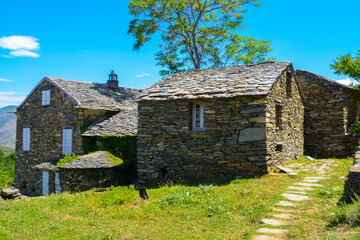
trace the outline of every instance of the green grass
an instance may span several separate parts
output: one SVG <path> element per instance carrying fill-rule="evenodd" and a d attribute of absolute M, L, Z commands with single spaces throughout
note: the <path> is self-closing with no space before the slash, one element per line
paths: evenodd
<path fill-rule="evenodd" d="M 74 194 L 65 193 L 48 197 L 30 198 L 25 198 L 13 202 L 13 204 L 0 206 L 0 239 L 250 239 L 261 225 L 261 219 L 269 216 L 275 203 L 282 199 L 280 195 L 285 192 L 286 188 L 306 176 L 312 176 L 314 172 L 310 170 L 293 177 L 283 174 L 270 174 L 262 177 L 250 179 L 238 179 L 223 185 L 208 185 L 190 186 L 169 184 L 158 188 L 148 189 L 149 200 L 140 200 L 136 189 L 124 187 L 117 188 L 101 193 L 90 191 Z M 314 201 L 310 201 L 301 207 L 305 212 L 296 217 L 287 237 L 294 239 L 343 239 L 337 236 L 356 236 L 356 230 L 348 228 L 343 228 L 339 230 L 329 227 L 332 218 L 331 214 L 342 195 L 344 179 L 338 177 L 346 175 L 352 162 L 352 159 L 335 160 L 338 167 L 334 166 L 329 179 L 319 182 L 326 186 L 326 190 L 320 188 L 310 194 Z M 305 165 L 321 165 L 321 162 L 313 162 L 302 159 L 295 162 Z"/>
<path fill-rule="evenodd" d="M 5 145 L 0 145 L 0 150 L 2 150 L 6 153 L 9 154 L 7 153 L 11 153 L 15 152 L 15 146 Z"/>
<path fill-rule="evenodd" d="M 3 152 L 5 151 L 0 150 L 0 188 L 6 188 L 10 187 L 14 180 L 14 171 L 15 163 L 14 158 L 15 160 L 15 154 L 13 153 L 7 154 Z"/>

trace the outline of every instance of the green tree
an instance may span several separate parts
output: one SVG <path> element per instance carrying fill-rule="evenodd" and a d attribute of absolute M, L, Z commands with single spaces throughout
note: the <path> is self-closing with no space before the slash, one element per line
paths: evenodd
<path fill-rule="evenodd" d="M 334 70 L 336 74 L 342 75 L 346 75 L 356 80 L 356 81 L 360 81 L 360 50 L 359 50 L 355 57 L 352 57 L 350 53 L 345 55 L 342 55 L 335 60 L 334 59 L 334 64 L 330 64 L 330 67 Z"/>
<path fill-rule="evenodd" d="M 135 39 L 134 50 L 139 50 L 145 43 L 150 41 L 153 34 L 160 33 L 162 44 L 158 46 L 161 48 L 156 54 L 157 65 L 163 66 L 163 70 L 159 73 L 164 76 L 189 69 L 196 69 L 235 65 L 242 63 L 247 64 L 264 61 L 274 60 L 266 56 L 271 50 L 269 41 L 258 41 L 251 37 L 241 36 L 235 30 L 246 28 L 242 23 L 244 19 L 244 14 L 247 10 L 244 5 L 261 6 L 256 0 L 130 0 L 128 6 L 130 14 L 135 17 L 130 23 L 128 31 Z"/>

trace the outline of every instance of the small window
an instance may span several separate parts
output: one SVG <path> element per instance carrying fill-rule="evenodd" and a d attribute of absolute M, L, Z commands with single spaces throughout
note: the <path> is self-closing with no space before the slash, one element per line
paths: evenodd
<path fill-rule="evenodd" d="M 286 93 L 287 97 L 292 97 L 292 74 L 289 72 L 287 72 L 286 75 Z"/>
<path fill-rule="evenodd" d="M 42 90 L 42 105 L 45 106 L 50 105 L 50 90 Z"/>
<path fill-rule="evenodd" d="M 23 151 L 30 151 L 30 128 L 23 128 Z"/>
<path fill-rule="evenodd" d="M 205 130 L 204 125 L 204 105 L 202 104 L 198 104 L 194 103 L 193 106 L 193 115 L 192 127 L 194 131 L 203 131 Z"/>
<path fill-rule="evenodd" d="M 66 155 L 71 155 L 72 153 L 72 129 L 63 129 L 63 154 Z"/>
<path fill-rule="evenodd" d="M 277 105 L 275 106 L 276 122 L 276 126 L 280 131 L 282 128 L 282 107 L 281 105 Z"/>

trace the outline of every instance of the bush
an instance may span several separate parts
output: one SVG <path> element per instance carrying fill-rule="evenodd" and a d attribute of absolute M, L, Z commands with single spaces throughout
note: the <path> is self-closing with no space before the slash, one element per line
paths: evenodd
<path fill-rule="evenodd" d="M 80 155 L 76 155 L 74 152 L 72 155 L 65 155 L 65 157 L 64 158 L 59 160 L 57 164 L 57 167 L 59 167 L 71 162 L 75 162 L 79 157 L 80 159 Z"/>
<path fill-rule="evenodd" d="M 335 208 L 334 206 L 333 212 L 334 214 L 330 220 L 330 226 L 335 227 L 341 226 L 341 225 L 349 227 L 356 227 L 360 226 L 360 204 L 359 200 L 360 200 L 359 196 L 356 195 L 355 198 L 351 204 L 347 204 L 344 202 L 340 202 Z"/>
<path fill-rule="evenodd" d="M 360 121 L 358 121 L 353 124 L 351 126 L 349 130 L 349 133 L 356 134 L 354 135 L 359 135 L 360 133 Z"/>
<path fill-rule="evenodd" d="M 6 188 L 10 187 L 14 180 L 14 176 L 15 158 L 15 153 L 7 154 L 5 154 L 1 149 L 0 151 L 0 187 L 2 188 Z"/>

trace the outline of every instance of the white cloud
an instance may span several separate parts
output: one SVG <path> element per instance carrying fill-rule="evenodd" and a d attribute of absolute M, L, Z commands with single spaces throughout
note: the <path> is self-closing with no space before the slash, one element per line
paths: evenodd
<path fill-rule="evenodd" d="M 0 107 L 3 107 L 9 105 L 19 105 L 25 98 L 26 97 L 23 92 L 0 92 Z"/>
<path fill-rule="evenodd" d="M 0 40 L 0 47 L 4 49 L 14 50 L 10 52 L 10 56 L 6 55 L 3 55 L 3 57 L 10 57 L 14 56 L 19 57 L 39 57 L 40 55 L 32 51 L 36 50 L 40 50 L 40 46 L 37 39 L 31 36 L 17 36 L 13 36 L 5 37 L 1 37 Z"/>
<path fill-rule="evenodd" d="M 40 55 L 36 53 L 30 51 L 24 50 L 15 50 L 17 51 L 12 51 L 11 50 L 10 55 L 18 57 L 32 57 L 36 58 L 41 56 Z"/>
<path fill-rule="evenodd" d="M 141 73 L 143 74 L 135 75 L 135 77 L 140 78 L 150 76 L 154 76 L 148 73 Z"/>
<path fill-rule="evenodd" d="M 11 80 L 5 79 L 1 79 L 0 77 L 0 81 L 5 82 L 14 82 Z"/>
<path fill-rule="evenodd" d="M 349 86 L 352 85 L 352 80 L 351 82 L 350 78 L 346 78 L 348 79 L 339 80 L 335 80 L 339 83 L 342 84 Z"/>
<path fill-rule="evenodd" d="M 39 48 L 38 38 L 37 40 L 36 38 L 29 36 L 10 36 L 8 37 L 4 37 L 0 38 L 0 47 L 5 48 L 3 49 L 17 50 L 21 49 L 28 50 L 38 50 Z"/>

